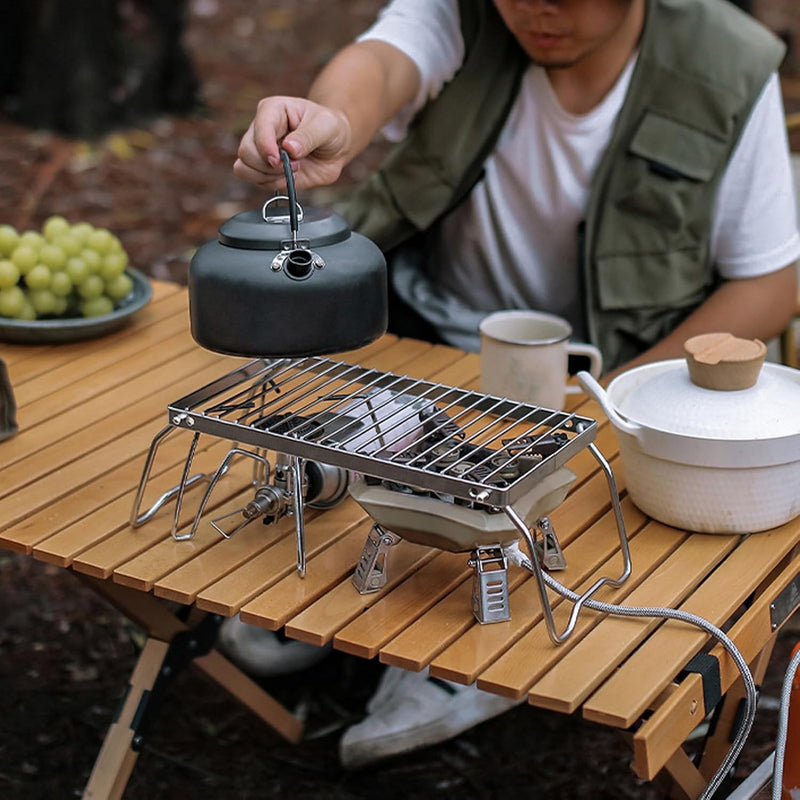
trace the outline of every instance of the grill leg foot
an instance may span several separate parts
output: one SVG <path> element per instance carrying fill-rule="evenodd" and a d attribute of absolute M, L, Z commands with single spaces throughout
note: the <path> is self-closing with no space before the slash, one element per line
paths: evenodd
<path fill-rule="evenodd" d="M 510 620 L 510 610 L 507 575 L 507 559 L 500 546 L 483 546 L 475 549 L 468 564 L 474 568 L 472 603 L 473 613 L 478 622 L 483 624 Z"/>
<path fill-rule="evenodd" d="M 384 529 L 376 523 L 370 530 L 368 535 L 358 564 L 353 575 L 352 581 L 359 593 L 364 594 L 375 592 L 385 586 L 388 578 L 388 561 L 389 549 L 400 541 L 401 537 Z"/>

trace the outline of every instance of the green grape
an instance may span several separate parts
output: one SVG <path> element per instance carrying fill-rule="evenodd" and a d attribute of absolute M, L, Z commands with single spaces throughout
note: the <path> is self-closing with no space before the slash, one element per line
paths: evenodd
<path fill-rule="evenodd" d="M 102 278 L 98 275 L 91 274 L 77 287 L 79 295 L 85 300 L 89 300 L 97 298 L 104 294 L 105 287 Z"/>
<path fill-rule="evenodd" d="M 25 295 L 21 288 L 17 286 L 13 286 L 5 289 L 0 290 L 0 316 L 10 317 L 13 318 L 18 316 L 25 304 L 26 300 Z"/>
<path fill-rule="evenodd" d="M 42 226 L 42 233 L 47 240 L 54 241 L 60 236 L 69 232 L 71 227 L 69 222 L 62 216 L 54 215 L 46 219 Z"/>
<path fill-rule="evenodd" d="M 128 262 L 128 256 L 123 252 L 112 252 L 104 257 L 99 273 L 103 279 L 107 281 L 119 276 L 123 273 Z"/>
<path fill-rule="evenodd" d="M 124 273 L 105 283 L 105 291 L 106 295 L 116 302 L 120 301 L 132 291 L 133 287 L 133 281 L 128 275 Z"/>
<path fill-rule="evenodd" d="M 57 271 L 52 274 L 52 279 L 49 287 L 54 294 L 58 297 L 65 297 L 69 295 L 73 287 L 73 282 L 69 275 L 64 271 Z M 30 278 L 29 273 L 26 280 Z"/>
<path fill-rule="evenodd" d="M 19 269 L 13 262 L 8 259 L 0 259 L 0 289 L 12 287 L 16 285 L 19 279 L 20 275 Z"/>
<path fill-rule="evenodd" d="M 81 252 L 80 257 L 86 264 L 89 273 L 94 273 L 99 272 L 103 262 L 103 258 L 97 251 L 89 249 L 85 249 Z"/>
<path fill-rule="evenodd" d="M 107 229 L 101 228 L 97 228 L 88 235 L 86 242 L 86 247 L 96 251 L 102 255 L 109 253 L 113 245 L 113 236 Z"/>
<path fill-rule="evenodd" d="M 38 262 L 52 269 L 61 269 L 65 264 L 67 260 L 67 256 L 63 249 L 56 245 L 51 243 L 46 243 L 40 249 L 38 255 Z"/>
<path fill-rule="evenodd" d="M 39 232 L 31 230 L 21 233 L 19 240 L 19 245 L 24 245 L 34 249 L 37 253 L 45 241 L 44 237 Z"/>
<path fill-rule="evenodd" d="M 113 310 L 113 303 L 110 298 L 104 296 L 100 296 L 95 298 L 85 300 L 81 305 L 81 310 L 84 317 L 95 317 L 110 314 Z"/>
<path fill-rule="evenodd" d="M 93 225 L 87 222 L 79 222 L 71 227 L 69 233 L 77 239 L 84 246 L 88 237 L 95 229 Z"/>
<path fill-rule="evenodd" d="M 133 289 L 133 281 L 125 271 L 130 261 L 119 237 L 106 228 L 97 228 L 88 222 L 79 222 L 72 226 L 64 216 L 52 215 L 45 220 L 40 231 L 29 230 L 19 233 L 11 224 L 0 224 L 0 316 L 30 320 L 45 316 L 98 316 L 111 313 L 116 303 L 128 296 Z"/>
<path fill-rule="evenodd" d="M 69 299 L 65 296 L 59 296 L 57 294 L 55 299 L 56 303 L 53 313 L 57 316 L 63 316 L 67 312 L 69 305 Z"/>
<path fill-rule="evenodd" d="M 31 290 L 28 295 L 31 304 L 36 312 L 38 316 L 53 314 L 57 305 L 56 300 L 56 295 L 49 289 L 45 288 L 41 289 Z"/>
<path fill-rule="evenodd" d="M 27 296 L 24 301 L 21 309 L 17 315 L 17 318 L 24 321 L 34 321 L 37 317 L 36 311 Z"/>
<path fill-rule="evenodd" d="M 0 225 L 0 255 L 7 256 L 15 249 L 19 242 L 20 236 L 14 227 L 8 224 Z"/>
<path fill-rule="evenodd" d="M 73 284 L 78 285 L 84 282 L 87 277 L 91 274 L 89 267 L 84 257 L 72 257 L 67 260 L 65 270 L 70 279 Z M 84 255 L 88 251 L 83 251 Z"/>
<path fill-rule="evenodd" d="M 27 272 L 25 276 L 25 283 L 30 289 L 34 290 L 47 289 L 50 285 L 52 278 L 52 274 L 49 268 L 43 264 L 37 264 Z"/>
<path fill-rule="evenodd" d="M 69 233 L 65 233 L 57 236 L 53 241 L 53 243 L 62 249 L 68 257 L 78 256 L 82 249 L 81 243 L 76 237 Z"/>
<path fill-rule="evenodd" d="M 20 244 L 14 250 L 11 254 L 11 260 L 19 270 L 21 274 L 25 274 L 36 265 L 38 260 L 37 251 L 28 245 Z"/>

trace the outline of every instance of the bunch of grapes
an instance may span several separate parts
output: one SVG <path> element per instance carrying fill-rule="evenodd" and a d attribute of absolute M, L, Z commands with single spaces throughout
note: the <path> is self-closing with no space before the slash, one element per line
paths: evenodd
<path fill-rule="evenodd" d="M 0 224 L 0 316 L 27 321 L 53 317 L 95 317 L 110 313 L 118 303 L 133 290 L 133 282 L 125 270 L 128 264 L 128 257 L 117 237 L 107 230 L 82 222 L 72 225 L 62 216 L 50 216 L 39 231 L 28 230 L 20 234 L 12 225 Z"/>

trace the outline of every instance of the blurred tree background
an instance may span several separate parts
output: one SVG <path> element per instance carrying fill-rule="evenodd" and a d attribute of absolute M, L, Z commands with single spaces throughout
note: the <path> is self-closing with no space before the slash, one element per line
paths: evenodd
<path fill-rule="evenodd" d="M 200 85 L 192 61 L 183 44 L 187 6 L 186 0 L 28 0 L 24 2 L 9 0 L 0 6 L 0 97 L 12 118 L 35 128 L 45 128 L 76 137 L 95 137 L 115 127 L 131 125 L 164 113 L 186 113 L 200 106 Z"/>

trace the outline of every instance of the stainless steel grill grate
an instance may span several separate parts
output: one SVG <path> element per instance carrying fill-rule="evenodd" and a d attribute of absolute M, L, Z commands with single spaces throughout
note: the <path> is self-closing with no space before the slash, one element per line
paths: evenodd
<path fill-rule="evenodd" d="M 507 506 L 522 496 L 533 484 L 559 467 L 596 438 L 597 422 L 589 418 L 318 357 L 292 359 L 256 359 L 169 405 L 170 425 L 359 472 L 379 478 L 490 505 Z"/>
<path fill-rule="evenodd" d="M 581 607 L 604 584 L 621 585 L 631 573 L 631 561 L 620 504 L 612 469 L 594 444 L 598 423 L 593 419 L 440 384 L 317 357 L 254 360 L 168 405 L 169 423 L 152 440 L 130 517 L 133 528 L 150 521 L 167 500 L 176 500 L 171 535 L 178 540 L 193 537 L 215 484 L 226 472 L 233 457 L 253 458 L 255 497 L 245 507 L 211 522 L 226 537 L 256 518 L 294 515 L 298 574 L 305 576 L 306 560 L 303 514 L 304 504 L 339 502 L 350 470 L 378 480 L 407 508 L 407 494 L 427 493 L 450 505 L 454 513 L 460 500 L 470 507 L 469 515 L 503 512 L 512 526 L 503 530 L 504 539 L 514 530 L 526 544 L 530 559 L 522 556 L 522 563 L 535 574 L 550 637 L 559 644 L 572 633 Z M 619 578 L 600 578 L 576 600 L 565 630 L 557 632 L 540 561 L 549 567 L 547 542 L 558 542 L 546 516 L 537 521 L 533 531 L 513 505 L 535 500 L 533 490 L 546 487 L 540 483 L 587 446 L 605 474 L 625 565 Z M 180 427 L 194 432 L 179 485 L 163 494 L 147 511 L 139 513 L 159 442 Z M 353 579 L 359 591 L 372 591 L 376 576 L 373 561 L 381 556 L 378 539 L 387 546 L 398 537 L 382 529 L 376 520 Z M 235 442 L 215 472 L 189 475 L 200 434 L 214 435 Z M 199 481 L 209 481 L 188 532 L 178 533 L 184 491 Z M 490 615 L 493 593 L 484 593 L 479 567 L 473 607 L 480 623 L 508 618 L 507 603 L 500 617 Z M 315 464 L 326 491 L 311 495 L 308 466 Z M 215 524 L 238 513 L 243 520 L 229 532 Z M 266 484 L 269 474 L 268 450 L 276 452 L 274 481 Z M 401 528 L 410 536 L 418 519 L 403 516 Z M 410 506 L 419 513 L 429 500 L 424 497 Z M 377 576 L 385 581 L 385 554 Z M 496 568 L 490 578 L 493 587 L 500 577 Z M 542 556 L 538 555 L 536 537 L 541 535 Z M 433 518 L 426 510 L 425 525 L 433 524 Z M 493 560 L 497 555 L 499 545 L 491 545 Z M 472 557 L 481 560 L 480 546 Z M 547 503 L 554 489 L 541 500 Z M 363 571 L 362 587 L 356 580 Z"/>

